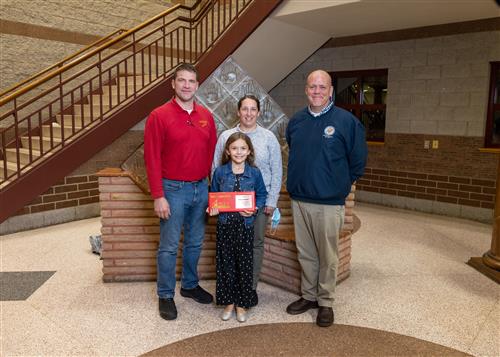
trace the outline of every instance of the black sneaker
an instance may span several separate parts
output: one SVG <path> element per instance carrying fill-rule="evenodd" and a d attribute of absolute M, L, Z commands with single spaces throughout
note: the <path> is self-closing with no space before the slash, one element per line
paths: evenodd
<path fill-rule="evenodd" d="M 177 318 L 177 310 L 173 298 L 159 298 L 159 309 L 160 315 L 163 319 L 168 320 L 173 320 Z"/>
<path fill-rule="evenodd" d="M 198 285 L 198 286 L 192 289 L 187 289 L 181 288 L 180 291 L 181 296 L 189 298 L 191 298 L 197 302 L 203 304 L 210 304 L 213 300 L 213 298 L 211 294 L 206 291 Z"/>

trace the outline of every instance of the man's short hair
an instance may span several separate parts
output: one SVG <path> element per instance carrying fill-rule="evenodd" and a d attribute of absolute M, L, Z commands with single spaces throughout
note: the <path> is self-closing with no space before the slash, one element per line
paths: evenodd
<path fill-rule="evenodd" d="M 177 73 L 181 71 L 187 71 L 195 74 L 196 76 L 196 80 L 198 80 L 198 72 L 194 65 L 187 63 L 181 62 L 176 68 L 173 75 L 173 79 L 175 80 L 177 76 Z"/>

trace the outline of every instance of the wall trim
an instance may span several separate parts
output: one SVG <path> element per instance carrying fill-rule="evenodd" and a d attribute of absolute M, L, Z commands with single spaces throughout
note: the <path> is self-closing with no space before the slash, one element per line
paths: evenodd
<path fill-rule="evenodd" d="M 15 35 L 41 39 L 55 41 L 77 44 L 86 45 L 96 41 L 103 37 L 103 36 L 94 35 L 71 31 L 53 28 L 51 27 L 26 23 L 15 21 L 0 19 L 0 33 L 2 34 Z"/>
<path fill-rule="evenodd" d="M 100 216 L 100 205 L 99 202 L 81 206 L 71 207 L 40 212 L 24 215 L 12 216 L 0 224 L 0 236 L 13 233 L 64 223 Z M 89 235 L 94 233 L 99 235 L 99 232 L 89 232 Z"/>
<path fill-rule="evenodd" d="M 426 200 L 400 196 L 391 195 L 382 193 L 365 191 L 358 189 L 356 192 L 356 200 L 358 204 L 367 203 L 389 207 L 440 215 L 465 219 L 476 221 L 483 223 L 492 224 L 493 220 L 493 209 L 481 208 L 443 202 Z"/>
<path fill-rule="evenodd" d="M 353 36 L 348 36 L 336 38 L 332 38 L 324 44 L 322 48 L 329 48 L 349 46 L 373 43 L 397 41 L 421 38 L 435 37 L 439 36 L 454 35 L 464 33 L 492 31 L 500 30 L 500 17 L 494 17 L 485 19 L 470 21 L 445 24 L 398 30 L 372 33 Z"/>

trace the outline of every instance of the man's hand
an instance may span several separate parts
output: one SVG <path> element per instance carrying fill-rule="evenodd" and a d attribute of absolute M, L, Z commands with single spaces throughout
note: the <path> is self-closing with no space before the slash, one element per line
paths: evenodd
<path fill-rule="evenodd" d="M 272 215 L 275 209 L 275 207 L 267 206 L 265 206 L 264 211 L 265 214 L 268 215 Z"/>
<path fill-rule="evenodd" d="M 161 198 L 156 198 L 154 201 L 154 210 L 156 214 L 159 218 L 165 219 L 169 218 L 171 214 L 170 209 L 168 202 L 165 197 L 159 197 Z"/>

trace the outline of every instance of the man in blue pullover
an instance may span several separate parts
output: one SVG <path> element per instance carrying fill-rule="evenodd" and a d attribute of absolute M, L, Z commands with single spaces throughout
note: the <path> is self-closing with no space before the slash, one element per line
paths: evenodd
<path fill-rule="evenodd" d="M 289 122 L 286 133 L 289 150 L 287 186 L 292 202 L 296 246 L 298 251 L 298 259 L 302 269 L 301 282 L 301 298 L 288 306 L 286 311 L 293 315 L 302 313 L 314 308 L 319 308 L 316 321 L 318 326 L 327 327 L 333 324 L 334 318 L 333 307 L 338 265 L 338 240 L 343 226 L 345 209 L 345 201 L 355 180 L 363 175 L 367 157 L 367 148 L 364 128 L 361 122 L 349 112 L 334 106 L 332 81 L 330 75 L 321 69 L 308 74 L 305 90 L 309 105 L 295 114 Z"/>

